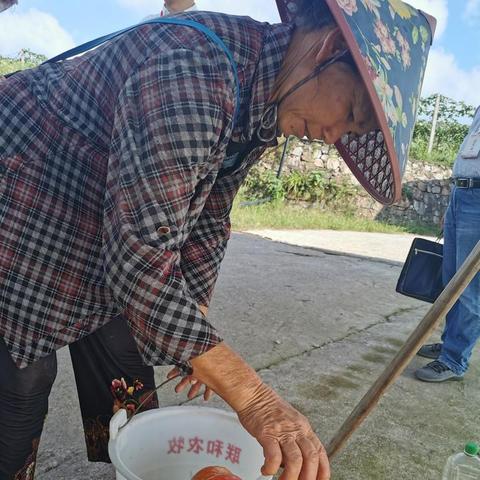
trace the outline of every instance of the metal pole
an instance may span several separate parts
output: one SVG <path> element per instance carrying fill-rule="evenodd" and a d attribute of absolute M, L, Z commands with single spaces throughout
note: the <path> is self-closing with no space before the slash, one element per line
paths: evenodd
<path fill-rule="evenodd" d="M 441 95 L 437 94 L 435 106 L 432 119 L 432 124 L 428 148 L 428 155 L 432 152 L 435 136 L 437 122 L 440 104 Z"/>
<path fill-rule="evenodd" d="M 279 166 L 277 173 L 277 178 L 280 178 L 284 164 L 286 156 L 286 154 L 290 139 L 290 137 L 287 137 L 286 141 L 285 141 Z"/>
<path fill-rule="evenodd" d="M 334 457 L 344 445 L 353 433 L 374 408 L 387 389 L 402 373 L 420 348 L 429 337 L 437 325 L 448 312 L 480 269 L 480 240 L 458 271 L 450 281 L 419 324 L 390 363 L 364 396 L 334 436 L 326 449 L 329 458 Z"/>

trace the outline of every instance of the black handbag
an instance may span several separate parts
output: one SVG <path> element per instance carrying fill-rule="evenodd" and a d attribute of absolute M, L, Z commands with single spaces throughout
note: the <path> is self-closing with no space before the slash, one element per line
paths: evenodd
<path fill-rule="evenodd" d="M 440 243 L 421 238 L 415 238 L 412 243 L 411 247 L 397 283 L 396 290 L 398 293 L 424 301 L 433 303 L 439 295 L 443 289 L 442 275 L 443 245 Z"/>

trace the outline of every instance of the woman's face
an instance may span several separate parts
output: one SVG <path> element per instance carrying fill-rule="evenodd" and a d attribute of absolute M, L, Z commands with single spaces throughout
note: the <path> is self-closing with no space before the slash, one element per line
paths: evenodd
<path fill-rule="evenodd" d="M 322 140 L 328 144 L 333 144 L 345 134 L 351 132 L 360 135 L 376 129 L 376 119 L 365 87 L 358 74 L 346 63 L 336 62 L 290 95 L 280 104 L 278 113 L 279 125 L 280 130 L 285 136 L 294 135 L 300 138 L 307 137 L 311 140 Z M 308 73 L 301 70 L 297 72 L 298 77 L 297 81 L 301 81 Z"/>

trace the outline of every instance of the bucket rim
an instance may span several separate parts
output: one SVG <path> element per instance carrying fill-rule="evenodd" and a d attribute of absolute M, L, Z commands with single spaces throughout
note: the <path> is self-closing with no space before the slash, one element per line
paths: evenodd
<path fill-rule="evenodd" d="M 241 425 L 235 412 L 231 412 L 219 408 L 196 406 L 170 406 L 166 407 L 157 408 L 142 412 L 134 416 L 128 424 L 126 424 L 127 420 L 126 411 L 122 409 L 117 412 L 111 419 L 111 433 L 112 431 L 112 424 L 117 423 L 116 432 L 112 439 L 112 432 L 108 444 L 108 450 L 111 461 L 116 471 L 129 480 L 142 480 L 126 466 L 122 459 L 117 454 L 116 444 L 123 435 L 135 425 L 149 421 L 149 417 L 160 417 L 173 413 L 185 415 L 186 411 L 195 412 L 198 414 L 214 414 L 228 420 Z"/>
<path fill-rule="evenodd" d="M 148 410 L 135 415 L 128 424 L 120 427 L 117 438 L 132 425 L 141 420 L 144 421 L 151 416 L 159 417 L 164 416 L 167 414 L 184 414 L 188 411 L 203 414 L 209 413 L 224 417 L 228 419 L 232 420 L 241 425 L 235 412 L 231 412 L 220 408 L 213 407 L 191 406 L 168 406 L 166 407 L 161 407 Z"/>

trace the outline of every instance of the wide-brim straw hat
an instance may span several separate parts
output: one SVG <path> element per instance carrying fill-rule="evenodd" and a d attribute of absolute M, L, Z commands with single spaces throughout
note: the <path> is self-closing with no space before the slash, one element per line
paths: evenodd
<path fill-rule="evenodd" d="M 340 154 L 363 187 L 378 201 L 388 206 L 401 198 L 401 181 L 407 164 L 408 154 L 416 119 L 416 114 L 429 50 L 433 37 L 436 21 L 433 17 L 399 0 L 325 0 L 343 35 L 370 97 L 376 117 L 378 129 L 361 136 L 351 134 L 345 135 L 335 144 Z M 276 0 L 283 22 L 293 22 L 298 12 L 298 0 Z"/>

